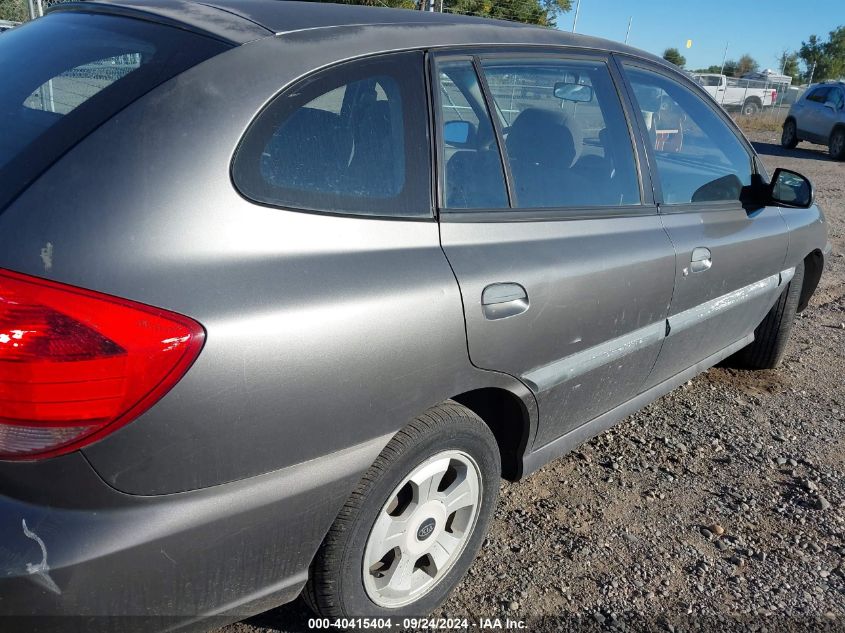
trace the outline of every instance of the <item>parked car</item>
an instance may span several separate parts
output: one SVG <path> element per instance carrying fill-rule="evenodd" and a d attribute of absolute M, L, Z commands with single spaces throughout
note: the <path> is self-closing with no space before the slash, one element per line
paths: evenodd
<path fill-rule="evenodd" d="M 806 91 L 792 106 L 784 122 L 781 143 L 784 147 L 793 148 L 802 140 L 828 146 L 831 157 L 837 160 L 845 160 L 845 82 L 837 81 L 812 85 Z"/>
<path fill-rule="evenodd" d="M 441 14 L 312 3 L 217 0 L 214 4 L 117 0 L 104 3 L 64 3 L 1 38 L 0 277 L 0 613 L 37 630 L 77 623 L 120 630 L 215 626 L 292 600 L 301 594 L 318 615 L 394 617 L 432 612 L 468 570 L 493 516 L 501 479 L 518 480 L 723 359 L 752 368 L 775 368 L 783 354 L 795 314 L 807 307 L 829 252 L 825 221 L 805 177 L 779 168 L 771 177 L 735 124 L 701 87 L 658 57 L 612 42 L 550 30 Z"/>
<path fill-rule="evenodd" d="M 707 92 L 721 105 L 727 109 L 738 109 L 745 115 L 752 115 L 758 113 L 765 107 L 770 107 L 777 103 L 778 94 L 776 89 L 762 81 L 730 78 L 724 75 L 706 73 L 694 75 Z"/>
<path fill-rule="evenodd" d="M 21 23 L 7 20 L 0 20 L 0 34 L 1 34 L 19 25 Z"/>

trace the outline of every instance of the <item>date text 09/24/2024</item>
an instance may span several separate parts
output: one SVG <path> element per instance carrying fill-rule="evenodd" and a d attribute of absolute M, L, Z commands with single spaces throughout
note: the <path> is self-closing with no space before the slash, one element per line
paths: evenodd
<path fill-rule="evenodd" d="M 489 618 L 481 617 L 476 619 L 462 618 L 404 618 L 400 621 L 389 618 L 341 618 L 337 619 L 319 618 L 309 618 L 307 627 L 312 630 L 331 629 L 389 630 L 395 628 L 403 630 L 464 630 L 477 628 L 483 630 L 521 630 L 526 628 L 525 620 L 513 620 L 509 618 Z"/>

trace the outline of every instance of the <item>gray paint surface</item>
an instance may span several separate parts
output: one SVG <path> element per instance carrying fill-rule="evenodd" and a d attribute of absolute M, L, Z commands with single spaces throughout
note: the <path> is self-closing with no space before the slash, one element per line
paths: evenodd
<path fill-rule="evenodd" d="M 184 72 L 118 114 L 69 152 L 0 215 L 0 266 L 166 308 L 196 318 L 207 330 L 207 346 L 183 380 L 144 416 L 80 453 L 33 464 L 0 463 L 0 547 L 6 547 L 0 572 L 0 610 L 18 609 L 28 613 L 124 613 L 141 610 L 190 622 L 192 614 L 230 611 L 240 617 L 294 597 L 304 580 L 311 557 L 356 481 L 395 431 L 431 405 L 474 389 L 494 388 L 511 394 L 528 414 L 508 422 L 527 435 L 522 467 L 529 471 L 746 344 L 796 264 L 826 245 L 826 226 L 820 210 L 764 209 L 749 215 L 740 207 L 663 212 L 647 204 L 629 216 L 467 221 L 410 221 L 311 214 L 256 205 L 243 199 L 230 183 L 230 160 L 250 120 L 281 90 L 309 72 L 355 57 L 414 48 L 516 46 L 575 47 L 633 55 L 668 70 L 663 60 L 603 40 L 508 24 L 314 4 L 243 2 L 186 3 L 179 0 L 108 2 L 112 10 L 147 10 L 150 19 L 185 20 L 191 27 L 243 45 Z M 499 319 L 484 318 L 483 289 L 497 283 L 518 284 L 527 294 L 527 310 Z M 708 247 L 714 260 L 710 270 L 685 275 L 694 248 Z M 60 594 L 29 577 L 47 573 Z M 651 189 L 647 171 L 642 174 L 647 203 Z M 127 586 L 126 574 L 134 570 L 137 590 Z"/>

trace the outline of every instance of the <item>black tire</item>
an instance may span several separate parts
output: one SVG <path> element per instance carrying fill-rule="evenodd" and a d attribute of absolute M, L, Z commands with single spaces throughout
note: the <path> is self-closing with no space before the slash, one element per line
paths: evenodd
<path fill-rule="evenodd" d="M 793 149 L 797 146 L 799 140 L 797 136 L 797 128 L 794 120 L 790 119 L 784 122 L 781 140 L 781 145 L 786 148 Z"/>
<path fill-rule="evenodd" d="M 845 128 L 839 127 L 834 130 L 829 140 L 829 153 L 832 158 L 836 160 L 845 160 Z"/>
<path fill-rule="evenodd" d="M 733 358 L 730 364 L 750 369 L 773 369 L 780 363 L 784 355 L 799 304 L 804 275 L 804 266 L 803 262 L 796 266 L 794 276 L 763 320 L 755 330 L 755 341 L 739 351 Z"/>
<path fill-rule="evenodd" d="M 496 506 L 501 476 L 501 467 L 499 451 L 495 438 L 487 425 L 472 411 L 452 401 L 447 401 L 428 410 L 397 433 L 382 451 L 341 510 L 312 563 L 303 596 L 309 607 L 320 617 L 400 617 L 428 615 L 442 603 L 468 570 L 482 543 Z M 458 450 L 472 457 L 478 467 L 481 484 L 480 502 L 474 524 L 467 536 L 462 552 L 431 589 L 416 600 L 399 608 L 387 608 L 377 604 L 368 596 L 363 579 L 363 563 L 366 544 L 373 526 L 396 487 L 418 466 L 434 455 L 445 450 Z"/>
<path fill-rule="evenodd" d="M 761 109 L 760 104 L 754 99 L 749 99 L 744 102 L 742 109 L 742 114 L 748 116 L 752 116 L 758 113 Z"/>

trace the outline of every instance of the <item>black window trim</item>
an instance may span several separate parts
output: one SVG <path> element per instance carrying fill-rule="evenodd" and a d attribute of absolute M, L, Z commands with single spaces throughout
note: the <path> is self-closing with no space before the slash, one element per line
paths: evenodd
<path fill-rule="evenodd" d="M 437 221 L 436 208 L 433 201 L 434 191 L 432 121 L 429 75 L 427 65 L 427 52 L 425 48 L 417 47 L 363 55 L 347 58 L 315 68 L 291 82 L 280 87 L 267 101 L 261 109 L 250 118 L 231 157 L 229 164 L 229 176 L 230 184 L 238 195 L 251 204 L 261 207 L 306 214 L 376 221 L 423 222 L 431 223 Z M 417 161 L 406 161 L 406 173 L 421 169 L 428 170 L 428 180 L 425 190 L 428 199 L 422 202 L 421 207 L 426 207 L 427 213 L 415 216 L 407 215 L 368 214 L 354 211 L 315 209 L 274 203 L 256 199 L 242 191 L 235 176 L 235 168 L 239 154 L 249 133 L 260 118 L 276 101 L 310 81 L 323 75 L 337 72 L 345 66 L 371 61 L 390 58 L 413 53 L 419 54 L 422 65 L 420 69 L 424 81 L 423 86 L 426 102 L 419 110 L 425 113 L 424 132 L 426 136 L 426 157 Z"/>
<path fill-rule="evenodd" d="M 630 139 L 640 196 L 640 204 L 618 206 L 599 205 L 567 207 L 515 208 L 509 162 L 506 158 L 500 122 L 497 116 L 491 115 L 500 151 L 500 158 L 505 166 L 506 183 L 510 208 L 478 209 L 448 209 L 443 204 L 441 164 L 437 164 L 434 176 L 437 180 L 437 216 L 441 222 L 475 222 L 479 223 L 603 219 L 657 215 L 658 211 L 653 195 L 651 175 L 647 164 L 642 164 L 646 157 L 645 148 L 635 123 L 635 115 L 620 74 L 613 61 L 613 55 L 609 52 L 573 47 L 503 45 L 499 46 L 475 46 L 445 47 L 429 51 L 434 60 L 472 59 L 488 109 L 494 107 L 486 78 L 480 66 L 484 59 L 506 58 L 511 59 L 547 59 L 600 62 L 605 64 L 621 108 Z M 441 128 L 439 94 L 431 100 L 436 104 L 433 114 L 435 143 L 439 157 L 442 145 L 438 136 Z M 432 90 L 436 90 L 437 78 L 434 74 L 436 63 L 432 63 L 429 70 Z"/>
<path fill-rule="evenodd" d="M 662 76 L 671 81 L 675 81 L 685 87 L 700 98 L 725 123 L 747 153 L 752 167 L 752 175 L 756 174 L 768 181 L 768 175 L 762 167 L 751 144 L 725 110 L 717 104 L 702 86 L 684 74 L 650 62 L 641 58 L 621 53 L 614 53 L 627 92 L 632 103 L 636 105 L 636 100 L 630 80 L 624 70 L 625 66 L 636 68 Z M 656 168 L 656 158 L 651 144 L 644 141 L 647 137 L 644 121 L 637 105 L 636 118 L 640 137 L 643 141 L 648 159 L 657 207 L 660 214 L 692 213 L 706 211 L 742 210 L 745 214 L 745 210 L 740 201 L 713 201 L 670 203 L 664 203 L 659 173 Z"/>
<path fill-rule="evenodd" d="M 444 184 L 444 179 L 440 173 L 445 173 L 446 164 L 445 155 L 445 145 L 440 136 L 443 128 L 440 117 L 443 106 L 438 70 L 440 64 L 447 62 L 468 62 L 472 67 L 484 97 L 484 104 L 488 111 L 495 133 L 495 118 L 489 112 L 486 93 L 476 66 L 475 59 L 471 53 L 456 53 L 448 51 L 429 51 L 427 55 L 428 65 L 427 79 L 430 87 L 429 100 L 431 104 L 430 115 L 434 163 L 432 174 L 435 183 L 434 190 L 435 195 L 433 199 L 437 217 L 442 220 L 445 214 L 466 211 L 461 209 L 450 210 L 442 204 L 445 195 Z M 501 147 L 499 147 L 500 164 L 503 170 L 503 178 L 507 196 L 510 204 L 510 193 L 508 168 L 502 161 Z M 499 137 L 496 133 L 497 148 L 499 141 Z M 473 210 L 465 212 L 473 213 L 478 211 Z"/>

